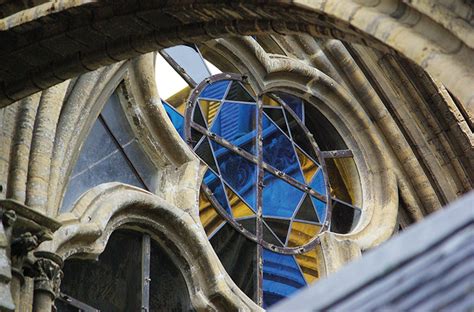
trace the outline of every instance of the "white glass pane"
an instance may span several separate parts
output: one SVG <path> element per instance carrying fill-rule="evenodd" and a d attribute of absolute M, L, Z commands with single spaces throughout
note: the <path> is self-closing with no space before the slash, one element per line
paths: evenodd
<path fill-rule="evenodd" d="M 192 48 L 188 46 L 183 45 L 179 45 L 163 50 L 170 55 L 176 63 L 178 63 L 193 80 L 197 85 L 206 78 L 210 76 L 210 73 L 204 61 L 199 52 Z"/>

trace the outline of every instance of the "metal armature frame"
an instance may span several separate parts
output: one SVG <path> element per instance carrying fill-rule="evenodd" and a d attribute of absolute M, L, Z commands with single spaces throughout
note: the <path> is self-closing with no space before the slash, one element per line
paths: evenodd
<path fill-rule="evenodd" d="M 224 207 L 222 207 L 213 194 L 210 188 L 203 183 L 202 189 L 212 204 L 224 219 L 247 238 L 255 242 L 260 246 L 279 253 L 289 255 L 301 254 L 313 249 L 319 243 L 319 239 L 318 235 L 312 238 L 309 242 L 302 246 L 294 247 L 283 247 L 272 244 L 263 239 L 263 231 L 262 198 L 264 186 L 263 179 L 264 172 L 266 171 L 283 180 L 294 187 L 305 193 L 317 198 L 326 204 L 326 215 L 324 224 L 319 224 L 321 227 L 320 233 L 329 229 L 331 215 L 332 199 L 328 198 L 330 191 L 330 187 L 325 158 L 332 158 L 351 157 L 353 153 L 349 150 L 342 150 L 325 152 L 321 152 L 312 135 L 300 119 L 286 103 L 277 96 L 273 94 L 269 95 L 275 100 L 285 109 L 285 113 L 289 113 L 307 135 L 307 137 L 318 159 L 320 167 L 323 172 L 327 197 L 321 194 L 290 176 L 266 163 L 263 160 L 262 126 L 263 110 L 263 104 L 262 100 L 263 94 L 259 94 L 256 99 L 257 109 L 257 156 L 254 155 L 233 144 L 202 126 L 196 123 L 192 120 L 195 108 L 198 103 L 198 99 L 202 91 L 209 85 L 218 81 L 227 80 L 237 81 L 243 83 L 247 82 L 244 76 L 231 73 L 221 73 L 223 74 L 214 75 L 203 81 L 193 90 L 188 100 L 185 115 L 185 137 L 188 144 L 193 147 L 194 142 L 191 135 L 191 129 L 195 130 L 222 146 L 253 163 L 257 166 L 258 173 L 257 178 L 257 192 L 256 231 L 255 235 L 246 229 L 234 219 L 230 218 Z"/>

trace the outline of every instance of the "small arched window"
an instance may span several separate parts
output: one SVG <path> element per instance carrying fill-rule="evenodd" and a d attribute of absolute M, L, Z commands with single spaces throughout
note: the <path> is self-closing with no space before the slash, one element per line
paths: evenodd
<path fill-rule="evenodd" d="M 193 310 L 187 287 L 186 282 L 181 272 L 164 249 L 147 234 L 128 230 L 118 230 L 111 235 L 105 249 L 95 261 L 76 258 L 66 260 L 63 268 L 64 274 L 61 284 L 61 295 L 56 301 L 57 311 L 189 311 Z"/>

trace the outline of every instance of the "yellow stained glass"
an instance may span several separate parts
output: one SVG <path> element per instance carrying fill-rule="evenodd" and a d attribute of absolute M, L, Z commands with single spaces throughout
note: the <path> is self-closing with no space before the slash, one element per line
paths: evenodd
<path fill-rule="evenodd" d="M 201 191 L 199 198 L 199 213 L 201 222 L 204 227 L 207 236 L 211 235 L 224 221 L 222 217 L 218 213 L 204 193 Z"/>
<path fill-rule="evenodd" d="M 221 104 L 221 103 L 222 102 L 218 101 L 200 100 L 200 103 L 203 114 L 207 121 L 207 124 L 210 126 L 216 115 Z"/>
<path fill-rule="evenodd" d="M 229 202 L 234 218 L 240 218 L 249 216 L 253 216 L 255 214 L 252 209 L 239 198 L 232 190 L 227 187 L 225 187 L 225 188 Z"/>
<path fill-rule="evenodd" d="M 319 168 L 314 162 L 310 159 L 297 147 L 295 147 L 301 166 L 306 183 L 309 184 L 311 181 L 313 177 Z"/>
<path fill-rule="evenodd" d="M 322 261 L 322 257 L 321 252 L 319 248 L 316 248 L 312 250 L 303 254 L 295 255 L 296 260 L 300 267 L 302 272 L 305 279 L 308 284 L 312 283 L 318 280 L 321 276 Z"/>
<path fill-rule="evenodd" d="M 166 99 L 166 102 L 172 106 L 180 113 L 184 115 L 186 107 L 186 103 L 191 91 L 191 87 L 187 86 L 180 91 L 173 95 L 172 95 Z"/>
<path fill-rule="evenodd" d="M 275 100 L 267 95 L 265 95 L 262 97 L 262 101 L 263 105 L 268 106 L 275 106 L 280 107 L 281 105 Z"/>
<path fill-rule="evenodd" d="M 331 194 L 332 196 L 356 206 L 361 206 L 361 190 L 360 181 L 355 163 L 352 158 L 341 158 L 335 159 L 327 158 L 326 162 L 329 178 L 331 182 Z"/>
<path fill-rule="evenodd" d="M 301 246 L 307 243 L 314 237 L 318 234 L 321 228 L 320 226 L 314 224 L 310 224 L 306 223 L 293 221 L 291 227 L 291 229 L 288 241 L 288 247 L 296 247 Z"/>

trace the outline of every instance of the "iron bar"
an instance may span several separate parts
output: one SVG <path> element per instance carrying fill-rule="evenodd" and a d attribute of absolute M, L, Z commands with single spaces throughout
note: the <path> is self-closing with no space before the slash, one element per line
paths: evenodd
<path fill-rule="evenodd" d="M 141 263 L 142 269 L 142 280 L 141 278 L 142 283 L 141 294 L 142 295 L 141 302 L 141 310 L 145 312 L 149 311 L 150 282 L 151 280 L 150 275 L 150 271 L 151 243 L 149 234 L 143 234 L 142 239 L 142 259 Z"/>
<path fill-rule="evenodd" d="M 269 243 L 264 240 L 258 241 L 256 235 L 255 235 L 247 230 L 233 218 L 229 218 L 227 211 L 222 207 L 215 197 L 211 189 L 204 184 L 203 183 L 202 188 L 204 192 L 221 217 L 243 235 L 250 240 L 258 244 L 261 244 L 263 247 L 276 252 L 287 255 L 291 255 L 300 254 L 308 251 L 314 248 L 320 241 L 318 236 L 316 236 L 311 240 L 303 246 L 293 247 L 282 247 Z M 324 224 L 318 224 L 322 226 Z"/>
<path fill-rule="evenodd" d="M 352 150 L 347 149 L 345 150 L 341 150 L 323 151 L 321 153 L 323 158 L 349 158 L 353 157 L 353 155 Z"/>
<path fill-rule="evenodd" d="M 68 295 L 63 293 L 59 293 L 58 299 L 71 306 L 76 308 L 81 311 L 88 312 L 100 312 L 100 310 L 93 307 L 87 304 Z"/>
<path fill-rule="evenodd" d="M 347 206 L 353 209 L 361 211 L 361 208 L 358 207 L 346 202 L 336 198 L 332 197 L 331 196 L 331 200 L 334 201 L 338 202 Z"/>
<path fill-rule="evenodd" d="M 257 304 L 261 306 L 263 305 L 263 252 L 262 248 L 263 234 L 263 224 L 262 220 L 263 206 L 262 198 L 263 200 L 264 176 L 264 170 L 262 166 L 263 162 L 263 151 L 262 124 L 263 116 L 262 99 L 260 95 L 257 98 L 257 166 L 258 170 L 257 181 L 257 209 L 256 232 L 257 240 L 259 243 L 257 246 Z"/>
<path fill-rule="evenodd" d="M 161 55 L 178 74 L 189 84 L 191 88 L 196 88 L 197 84 L 187 72 L 163 49 L 159 51 Z"/>

